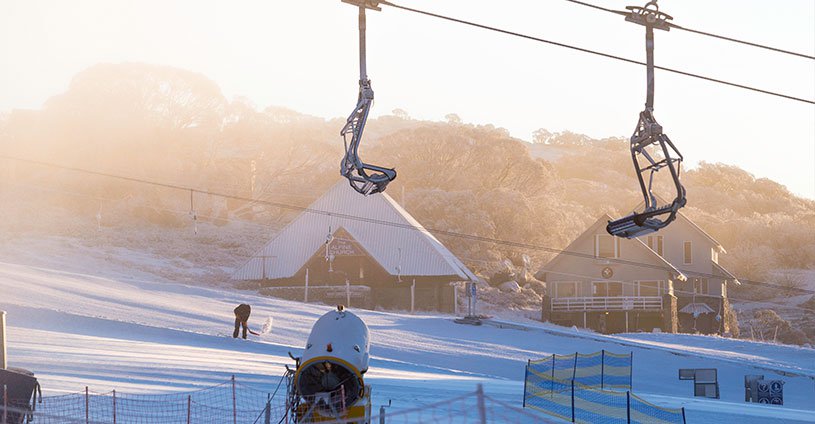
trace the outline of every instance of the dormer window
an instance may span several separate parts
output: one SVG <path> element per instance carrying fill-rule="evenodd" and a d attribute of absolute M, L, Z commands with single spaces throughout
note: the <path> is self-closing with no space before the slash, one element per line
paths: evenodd
<path fill-rule="evenodd" d="M 692 264 L 692 242 L 690 241 L 685 241 L 684 244 L 684 264 L 689 265 L 687 264 Z"/>
<path fill-rule="evenodd" d="M 618 258 L 620 251 L 620 239 L 609 235 L 601 234 L 596 236 L 595 243 L 595 256 L 599 258 Z"/>
<path fill-rule="evenodd" d="M 663 236 L 660 235 L 656 236 L 647 236 L 647 243 L 648 247 L 657 253 L 658 255 L 663 256 Z"/>

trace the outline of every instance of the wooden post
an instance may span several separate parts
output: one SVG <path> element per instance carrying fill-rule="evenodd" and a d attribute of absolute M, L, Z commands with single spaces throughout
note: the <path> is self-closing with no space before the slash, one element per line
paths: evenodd
<path fill-rule="evenodd" d="M 113 424 L 116 424 L 117 420 L 116 411 L 116 391 L 114 390 L 112 391 L 113 399 Z"/>
<path fill-rule="evenodd" d="M 458 316 L 457 290 L 458 284 L 459 283 L 452 283 L 451 285 L 453 289 L 453 300 L 454 306 L 453 308 L 454 316 Z"/>
<path fill-rule="evenodd" d="M 232 389 L 233 411 L 233 424 L 237 424 L 236 395 L 236 384 L 235 377 L 233 374 L 231 380 L 232 385 Z"/>
<path fill-rule="evenodd" d="M 479 424 L 487 424 L 485 402 L 483 388 L 482 384 L 478 384 L 476 393 L 477 399 L 477 406 L 479 414 Z"/>
<path fill-rule="evenodd" d="M 304 303 L 308 303 L 309 280 L 309 270 L 307 267 L 305 277 L 304 302 Z"/>
<path fill-rule="evenodd" d="M 191 424 L 191 395 L 188 395 L 187 410 L 187 424 Z"/>
<path fill-rule="evenodd" d="M 8 366 L 7 359 L 7 351 L 6 328 L 6 311 L 0 311 L 0 369 L 6 370 Z"/>

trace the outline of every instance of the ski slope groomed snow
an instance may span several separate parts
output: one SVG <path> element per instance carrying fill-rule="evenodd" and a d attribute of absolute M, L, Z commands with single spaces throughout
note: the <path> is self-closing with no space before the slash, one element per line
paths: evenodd
<path fill-rule="evenodd" d="M 0 262 L 0 309 L 8 311 L 9 365 L 35 371 L 46 396 L 83 390 L 86 385 L 96 392 L 163 393 L 187 391 L 222 383 L 234 375 L 244 383 L 274 389 L 290 360 L 288 351 L 300 356 L 313 322 L 332 306 L 291 302 L 228 289 L 186 286 L 158 280 L 132 279 L 100 270 L 93 275 Z M 450 315 L 353 310 L 370 326 L 372 341 L 370 370 L 365 381 L 373 386 L 373 407 L 392 401 L 392 411 L 411 408 L 474 391 L 479 382 L 492 398 L 520 407 L 522 401 L 524 369 L 527 360 L 558 354 L 590 353 L 604 349 L 617 353 L 634 352 L 633 391 L 650 402 L 667 407 L 686 407 L 687 423 L 738 423 L 815 422 L 815 350 L 702 336 L 659 334 L 628 334 L 607 336 L 530 321 L 514 321 L 510 327 L 499 322 L 479 327 L 455 324 Z M 744 403 L 743 375 L 758 374 L 785 380 L 783 407 Z M 693 398 L 692 381 L 678 381 L 678 368 L 718 368 L 722 399 Z M 257 330 L 270 316 L 274 325 L 270 333 L 248 340 L 232 339 L 233 309 L 239 303 L 251 303 L 253 310 L 250 326 Z"/>

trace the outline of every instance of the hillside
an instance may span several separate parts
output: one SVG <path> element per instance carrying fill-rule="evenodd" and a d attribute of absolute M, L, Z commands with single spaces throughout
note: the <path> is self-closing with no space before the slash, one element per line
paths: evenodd
<path fill-rule="evenodd" d="M 20 240 L 36 236 L 65 235 L 88 247 L 105 246 L 111 249 L 142 248 L 187 262 L 183 272 L 172 272 L 179 282 L 225 283 L 233 270 L 295 216 L 294 210 L 268 205 L 264 200 L 299 207 L 307 206 L 336 181 L 343 147 L 337 133 L 345 120 L 307 116 L 282 107 L 259 108 L 244 99 L 225 99 L 218 86 L 203 75 L 179 69 L 134 63 L 96 65 L 76 75 L 67 91 L 51 98 L 41 110 L 16 110 L 0 116 L 0 155 L 27 159 L 221 193 L 229 197 L 207 195 L 14 160 L 0 159 L 0 199 L 5 212 L 0 227 Z M 361 154 L 367 162 L 395 167 L 400 175 L 387 189 L 424 227 L 556 249 L 563 248 L 601 214 L 621 216 L 641 201 L 625 140 L 616 138 L 596 140 L 577 134 L 539 130 L 530 142 L 510 137 L 505 129 L 463 123 L 453 114 L 444 122 L 415 121 L 402 109 L 369 121 Z M 689 203 L 682 211 L 720 241 L 728 251 L 720 262 L 747 284 L 730 291 L 735 300 L 783 302 L 796 313 L 782 313 L 808 334 L 803 342 L 815 340 L 814 312 L 803 311 L 807 278 L 800 270 L 815 269 L 815 201 L 797 197 L 775 182 L 753 176 L 735 166 L 703 163 L 683 173 Z M 550 257 L 544 250 L 440 236 L 441 240 L 472 269 L 487 279 L 500 269 L 503 260 L 529 255 L 535 268 Z M 764 281 L 789 287 L 784 292 L 761 286 Z"/>

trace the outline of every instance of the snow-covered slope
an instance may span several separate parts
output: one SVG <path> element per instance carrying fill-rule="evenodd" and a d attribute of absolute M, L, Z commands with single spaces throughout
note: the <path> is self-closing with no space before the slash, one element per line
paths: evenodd
<path fill-rule="evenodd" d="M 332 307 L 261 297 L 248 292 L 185 286 L 164 281 L 122 277 L 128 272 L 113 272 L 100 262 L 91 275 L 0 262 L 0 309 L 9 311 L 10 365 L 35 370 L 46 394 L 79 391 L 87 385 L 96 391 L 157 392 L 187 390 L 222 382 L 233 374 L 250 383 L 274 386 L 289 360 L 287 352 L 300 353 L 314 320 Z M 815 422 L 815 366 L 815 350 L 699 336 L 636 334 L 609 337 L 532 322 L 523 322 L 525 330 L 488 326 L 476 327 L 453 324 L 450 316 L 429 314 L 415 315 L 370 311 L 356 311 L 372 329 L 372 359 L 367 381 L 373 385 L 374 406 L 393 398 L 395 408 L 406 408 L 471 391 L 479 381 L 493 398 L 521 405 L 525 361 L 556 353 L 593 352 L 601 349 L 634 353 L 634 391 L 645 398 L 666 406 L 686 406 L 688 423 L 717 422 Z M 745 374 L 767 374 L 786 380 L 784 407 L 744 404 L 742 379 Z M 722 400 L 692 399 L 692 382 L 677 380 L 677 368 L 718 367 Z M 252 324 L 257 328 L 269 316 L 275 323 L 272 333 L 249 341 L 231 339 L 234 306 L 242 302 L 253 304 Z M 776 375 L 772 370 L 787 372 L 787 376 Z"/>

